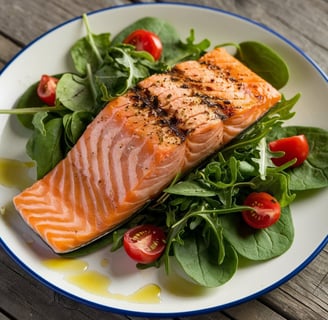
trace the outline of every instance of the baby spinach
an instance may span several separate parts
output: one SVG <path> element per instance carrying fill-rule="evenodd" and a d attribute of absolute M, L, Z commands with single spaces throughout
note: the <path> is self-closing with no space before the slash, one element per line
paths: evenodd
<path fill-rule="evenodd" d="M 31 108 L 34 107 L 40 108 L 44 106 L 44 103 L 39 98 L 36 93 L 37 91 L 38 82 L 36 82 L 29 87 L 18 100 L 15 106 L 16 109 L 22 109 L 27 107 Z M 25 127 L 33 130 L 34 128 L 33 124 L 32 124 L 34 112 L 31 115 L 25 112 L 22 114 L 18 114 L 17 116 L 22 125 Z"/>
<path fill-rule="evenodd" d="M 158 35 L 163 45 L 163 51 L 161 59 L 167 66 L 172 66 L 178 62 L 186 60 L 197 59 L 209 48 L 211 42 L 207 39 L 204 39 L 198 43 L 195 43 L 195 38 L 194 31 L 192 28 L 189 36 L 184 43 L 180 38 L 180 36 L 177 31 L 171 24 L 164 20 L 153 17 L 145 17 L 135 22 L 128 26 L 114 37 L 112 43 L 115 45 L 121 43 L 129 34 L 135 30 L 142 29 L 148 30 Z"/>
<path fill-rule="evenodd" d="M 38 163 L 37 170 L 37 177 L 42 177 L 53 168 L 57 165 L 59 161 L 63 158 L 64 150 L 62 150 L 62 144 L 61 142 L 64 130 L 62 120 L 61 118 L 52 118 L 46 122 L 42 125 L 43 129 L 43 133 L 38 130 L 33 131 L 32 135 L 28 141 L 26 148 L 27 154 L 34 160 Z"/>
<path fill-rule="evenodd" d="M 90 29 L 89 23 L 86 15 L 83 15 L 82 18 L 88 35 L 80 39 L 75 42 L 70 51 L 71 57 L 75 67 L 78 73 L 82 75 L 87 73 L 88 65 L 90 66 L 92 70 L 97 70 L 103 62 L 103 56 L 105 55 L 108 48 L 111 45 L 110 40 L 110 33 L 104 33 L 97 35 L 92 33 Z"/>
<path fill-rule="evenodd" d="M 95 106 L 95 102 L 91 93 L 88 85 L 86 80 L 72 73 L 65 73 L 58 82 L 56 90 L 56 96 L 58 101 L 69 110 L 74 111 L 85 111 L 94 112 Z"/>
<path fill-rule="evenodd" d="M 261 261 L 270 259 L 280 255 L 287 251 L 293 243 L 294 235 L 294 231 L 291 213 L 289 206 L 282 208 L 282 213 L 280 218 L 277 223 L 267 228 L 258 230 L 248 227 L 242 219 L 240 214 L 235 214 L 225 215 L 220 218 L 223 229 L 224 236 L 227 240 L 234 248 L 238 254 L 250 260 L 257 261 Z"/>
<path fill-rule="evenodd" d="M 218 45 L 216 47 L 231 46 L 236 47 L 237 51 L 235 56 L 239 60 L 252 70 L 257 74 L 267 81 L 274 87 L 279 90 L 286 85 L 289 79 L 289 70 L 287 65 L 280 55 L 271 48 L 264 44 L 259 42 L 253 41 L 247 41 L 236 44 L 237 43 L 226 43 Z"/>
<path fill-rule="evenodd" d="M 244 63 L 251 69 L 270 83 L 277 89 L 280 89 L 286 85 L 288 81 L 289 77 L 289 72 L 288 67 L 283 59 L 274 51 L 269 47 L 261 43 L 253 41 L 247 41 L 245 42 L 239 43 L 237 54 L 237 58 Z"/>
<path fill-rule="evenodd" d="M 279 172 L 275 172 L 274 168 L 267 167 L 267 173 L 265 179 L 261 178 L 261 176 L 256 176 L 250 180 L 252 186 L 252 190 L 258 192 L 262 191 L 270 193 L 275 195 L 275 198 L 279 201 L 281 208 L 290 205 L 295 199 L 296 195 L 291 190 L 289 174 L 283 171 Z"/>
<path fill-rule="evenodd" d="M 323 188 L 328 186 L 328 166 L 327 162 L 328 154 L 328 133 L 326 130 L 319 128 L 299 126 L 286 126 L 288 127 L 283 127 L 278 131 L 273 131 L 268 135 L 267 140 L 270 141 L 286 137 L 303 134 L 305 135 L 308 141 L 310 149 L 309 154 L 302 166 L 288 169 L 288 174 L 290 178 L 290 188 L 294 191 L 301 191 L 313 189 Z"/>
<path fill-rule="evenodd" d="M 112 41 L 112 44 L 115 45 L 122 43 L 127 36 L 135 30 L 142 29 L 150 31 L 156 34 L 160 38 L 163 45 L 164 55 L 164 61 L 166 58 L 165 51 L 170 50 L 170 46 L 175 46 L 176 43 L 180 41 L 180 36 L 175 28 L 171 24 L 164 20 L 153 17 L 145 17 L 135 21 L 135 22 L 131 24 L 126 27 L 115 36 Z"/>
<path fill-rule="evenodd" d="M 231 279 L 238 267 L 238 256 L 233 246 L 232 246 L 227 242 L 224 243 L 225 249 L 225 255 L 222 263 L 218 264 L 216 255 L 217 255 L 218 250 L 215 246 L 216 242 L 210 243 L 205 243 L 201 235 L 196 232 L 189 232 L 187 236 L 185 236 L 182 243 L 176 242 L 174 244 L 174 254 L 175 258 L 184 272 L 191 280 L 199 285 L 206 287 L 216 287 L 222 285 Z"/>
<path fill-rule="evenodd" d="M 75 112 L 69 113 L 64 115 L 63 120 L 63 124 L 65 132 L 65 141 L 67 146 L 69 147 L 73 147 L 76 143 L 77 141 L 85 130 L 88 123 L 89 123 L 93 120 L 93 116 L 92 113 L 84 111 L 73 111 Z"/>

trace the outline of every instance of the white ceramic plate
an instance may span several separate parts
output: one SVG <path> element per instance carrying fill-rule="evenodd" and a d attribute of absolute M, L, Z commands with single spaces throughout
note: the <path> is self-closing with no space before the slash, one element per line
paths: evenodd
<path fill-rule="evenodd" d="M 296 202 L 292 207 L 295 229 L 295 241 L 288 252 L 273 260 L 241 267 L 231 281 L 221 287 L 213 289 L 200 289 L 180 279 L 174 275 L 167 277 L 162 269 L 137 270 L 132 262 L 120 251 L 113 254 L 106 248 L 79 259 L 80 266 L 64 266 L 60 271 L 52 263 L 50 267 L 44 265 L 44 261 L 56 256 L 29 229 L 20 219 L 15 211 L 8 204 L 19 190 L 1 187 L 0 192 L 0 205 L 10 207 L 0 219 L 0 230 L 1 244 L 17 263 L 39 280 L 53 289 L 74 299 L 95 307 L 124 314 L 174 316 L 189 315 L 212 311 L 229 307 L 256 297 L 278 286 L 296 274 L 316 256 L 328 241 L 327 233 L 328 217 L 325 210 L 328 206 L 328 189 L 316 192 L 310 197 Z M 119 7 L 97 11 L 89 15 L 89 21 L 93 32 L 97 33 L 110 31 L 113 35 L 135 20 L 147 16 L 154 16 L 166 19 L 176 27 L 183 39 L 187 38 L 190 29 L 194 28 L 198 39 L 209 38 L 213 44 L 251 40 L 261 41 L 276 49 L 289 64 L 291 77 L 283 91 L 288 99 L 299 91 L 303 95 L 296 107 L 297 114 L 292 123 L 296 124 L 316 126 L 328 129 L 328 125 L 325 117 L 328 98 L 327 78 L 313 62 L 290 42 L 271 30 L 245 18 L 217 10 L 195 6 L 171 4 L 145 4 Z M 15 57 L 4 69 L 0 77 L 0 106 L 11 108 L 17 99 L 25 90 L 32 83 L 44 73 L 53 74 L 69 70 L 68 51 L 73 42 L 86 34 L 80 18 L 76 18 L 57 27 L 37 39 Z M 25 151 L 27 132 L 21 129 L 13 117 L 0 116 L 0 157 L 4 157 L 23 160 L 27 158 Z M 103 275 L 104 288 L 95 287 L 89 274 L 89 288 L 83 290 L 81 281 L 70 282 L 68 276 L 79 274 L 79 268 L 87 267 L 87 271 L 97 272 L 97 276 Z M 151 290 L 149 294 L 143 292 L 133 300 L 130 295 L 144 286 Z M 151 302 L 152 297 L 156 300 L 156 291 L 149 284 L 156 284 L 159 291 L 159 301 Z M 140 296 L 146 298 L 143 303 Z"/>

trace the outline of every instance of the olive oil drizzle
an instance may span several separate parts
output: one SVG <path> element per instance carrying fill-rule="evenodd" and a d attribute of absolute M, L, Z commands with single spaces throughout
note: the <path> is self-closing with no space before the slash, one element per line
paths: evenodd
<path fill-rule="evenodd" d="M 35 165 L 35 163 L 31 161 L 26 162 L 13 159 L 5 158 L 0 158 L 0 184 L 6 187 L 11 188 L 16 188 L 20 190 L 24 190 L 24 189 L 33 184 L 34 180 L 29 176 L 29 172 Z"/>
<path fill-rule="evenodd" d="M 43 264 L 50 269 L 63 273 L 66 281 L 89 293 L 104 297 L 107 297 L 113 299 L 137 303 L 144 303 L 153 304 L 160 303 L 160 293 L 161 291 L 159 286 L 155 284 L 149 284 L 142 287 L 132 293 L 127 295 L 119 293 L 114 293 L 109 290 L 111 282 L 111 278 L 107 275 L 95 270 L 90 270 L 87 262 L 79 259 L 68 259 L 57 258 L 53 259 L 44 260 Z M 102 260 L 100 264 L 102 267 L 107 266 L 108 260 Z"/>

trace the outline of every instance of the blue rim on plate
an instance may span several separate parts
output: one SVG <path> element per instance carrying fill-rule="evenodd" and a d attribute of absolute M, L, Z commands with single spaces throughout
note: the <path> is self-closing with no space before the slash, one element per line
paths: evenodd
<path fill-rule="evenodd" d="M 139 316 L 163 316 L 167 317 L 186 316 L 190 316 L 217 311 L 235 306 L 256 298 L 278 287 L 293 277 L 306 267 L 321 251 L 328 243 L 328 234 L 319 245 L 314 250 L 310 256 L 291 272 L 284 277 L 262 290 L 243 298 L 228 303 L 199 310 L 188 311 L 169 313 L 144 312 L 134 311 L 112 307 L 105 306 L 85 299 L 70 293 L 54 285 L 39 275 L 29 267 L 20 259 L 15 254 L 7 245 L 0 237 L 0 244 L 6 252 L 19 266 L 30 274 L 38 281 L 42 283 L 51 289 L 65 296 L 78 302 L 97 309 L 126 315 Z M 289 40 L 269 27 L 258 22 L 243 16 L 223 10 L 215 8 L 193 4 L 185 4 L 169 2 L 159 4 L 162 6 L 168 6 L 191 7 L 200 8 L 221 13 L 247 22 L 267 31 L 280 39 L 295 50 L 309 62 L 316 70 L 327 83 L 328 78 L 320 67 L 306 54 L 302 50 Z M 12 62 L 33 44 L 50 33 L 73 22 L 82 19 L 79 16 L 62 23 L 46 32 L 35 39 L 13 57 L 1 70 L 0 77 Z M 136 4 L 120 5 L 93 11 L 88 13 L 88 15 L 93 15 L 101 12 L 115 10 L 123 7 L 140 6 L 155 6 L 160 3 L 140 3 L 142 4 Z"/>

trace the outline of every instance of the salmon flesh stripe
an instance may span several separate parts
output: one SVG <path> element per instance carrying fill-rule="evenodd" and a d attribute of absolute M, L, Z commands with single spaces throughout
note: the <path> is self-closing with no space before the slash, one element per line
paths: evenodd
<path fill-rule="evenodd" d="M 87 128 L 76 144 L 68 154 L 52 171 L 16 196 L 13 200 L 16 208 L 28 225 L 57 253 L 66 253 L 79 248 L 106 234 L 125 221 L 152 199 L 156 198 L 178 173 L 184 172 L 196 166 L 256 121 L 282 98 L 279 92 L 222 48 L 218 48 L 207 53 L 199 60 L 179 63 L 166 73 L 153 75 L 145 79 L 124 95 L 108 103 Z"/>

